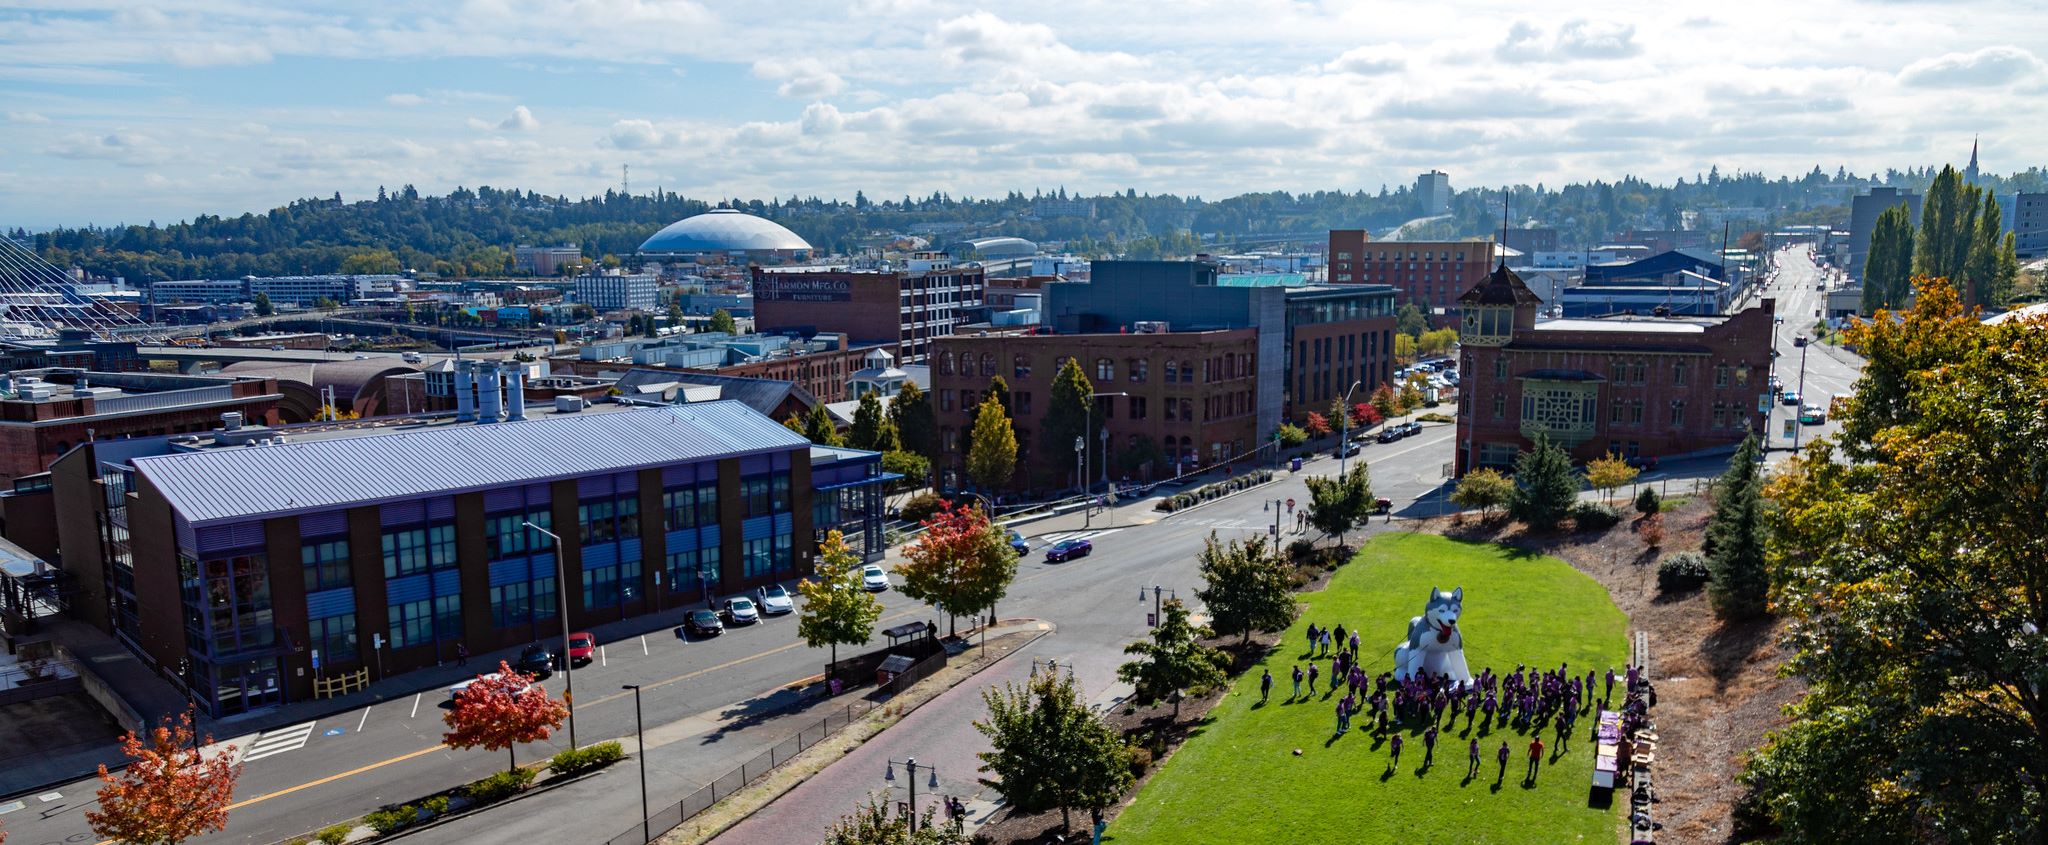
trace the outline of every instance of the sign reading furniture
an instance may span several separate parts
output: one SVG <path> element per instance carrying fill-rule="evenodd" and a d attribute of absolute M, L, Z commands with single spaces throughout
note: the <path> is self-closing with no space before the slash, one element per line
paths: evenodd
<path fill-rule="evenodd" d="M 807 279 L 799 277 L 788 277 L 778 274 L 767 274 L 755 283 L 755 297 L 761 301 L 818 302 L 846 302 L 851 300 L 850 282 L 843 279 Z"/>

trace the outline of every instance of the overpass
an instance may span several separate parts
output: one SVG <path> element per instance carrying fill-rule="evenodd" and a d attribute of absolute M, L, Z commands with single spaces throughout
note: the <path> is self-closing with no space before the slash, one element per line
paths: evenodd
<path fill-rule="evenodd" d="M 314 364 L 345 361 L 388 359 L 392 364 L 420 368 L 457 356 L 446 353 L 415 353 L 423 359 L 414 365 L 406 363 L 402 352 L 367 351 L 359 352 L 339 352 L 322 350 L 238 348 L 219 347 L 199 348 L 171 346 L 137 345 L 136 356 L 147 361 L 167 361 L 177 363 L 181 372 L 192 372 L 210 364 L 220 368 L 232 363 L 253 362 L 276 364 Z M 517 349 L 505 349 L 471 354 L 472 358 L 509 358 Z M 553 352 L 553 343 L 533 343 L 537 356 L 544 357 Z"/>

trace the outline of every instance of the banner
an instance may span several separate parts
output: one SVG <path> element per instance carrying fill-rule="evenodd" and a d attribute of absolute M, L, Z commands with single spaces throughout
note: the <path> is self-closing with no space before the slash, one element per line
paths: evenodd
<path fill-rule="evenodd" d="M 784 274 L 766 273 L 754 282 L 754 294 L 757 301 L 809 302 L 846 302 L 851 300 L 850 281 L 846 279 L 832 279 L 808 278 L 800 274 Z"/>

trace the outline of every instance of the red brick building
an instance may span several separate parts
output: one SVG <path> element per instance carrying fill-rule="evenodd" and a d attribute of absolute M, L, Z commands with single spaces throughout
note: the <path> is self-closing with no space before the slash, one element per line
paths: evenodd
<path fill-rule="evenodd" d="M 8 373 L 0 402 L 0 487 L 17 478 L 44 472 L 60 455 L 89 440 L 106 440 L 207 431 L 220 426 L 223 413 L 238 412 L 247 423 L 279 424 L 282 394 L 275 379 L 176 375 L 153 373 L 107 373 L 68 369 L 48 369 Z"/>
<path fill-rule="evenodd" d="M 1728 317 L 1640 317 L 1535 321 L 1540 299 L 1504 265 L 1460 298 L 1462 351 L 1456 468 L 1459 476 L 1476 467 L 1509 467 L 1541 432 L 1582 461 L 1610 453 L 1633 457 L 1667 457 L 1730 448 L 1763 427 L 1758 401 L 1768 390 L 1774 299 Z"/>
<path fill-rule="evenodd" d="M 1396 287 L 1400 303 L 1414 302 L 1427 313 L 1455 313 L 1461 295 L 1487 278 L 1496 257 L 1496 244 L 1486 240 L 1443 241 L 1392 241 L 1372 242 L 1365 230 L 1330 230 L 1328 260 L 1329 281 L 1334 284 L 1388 284 Z"/>
<path fill-rule="evenodd" d="M 767 333 L 798 333 L 807 336 L 822 332 L 844 333 L 855 347 L 886 345 L 900 363 L 924 363 L 933 339 L 952 335 L 955 326 L 967 322 L 967 313 L 983 305 L 985 274 L 981 267 L 956 267 L 945 253 L 915 253 L 905 270 L 852 270 L 841 268 L 752 268 L 756 331 Z"/>
<path fill-rule="evenodd" d="M 1158 478 L 1173 474 L 1177 462 L 1189 469 L 1208 466 L 1244 455 L 1259 446 L 1256 381 L 1258 334 L 1255 328 L 1146 334 L 998 335 L 940 338 L 932 369 L 933 399 L 945 453 L 939 467 L 964 480 L 966 431 L 972 428 L 973 414 L 994 376 L 1001 375 L 1008 385 L 1019 450 L 1020 479 L 1029 471 L 1056 376 L 1067 359 L 1076 357 L 1098 393 L 1128 393 L 1094 400 L 1110 434 L 1109 478 Z M 1031 481 L 1056 485 L 1072 484 L 1073 467 L 1042 467 Z M 1088 475 L 1099 480 L 1103 469 L 1091 464 Z"/>

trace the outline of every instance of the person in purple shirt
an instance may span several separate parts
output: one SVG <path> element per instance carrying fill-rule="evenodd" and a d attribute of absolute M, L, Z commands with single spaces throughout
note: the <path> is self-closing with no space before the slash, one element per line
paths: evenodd
<path fill-rule="evenodd" d="M 1398 765 L 1403 742 L 1401 735 L 1396 732 L 1390 739 L 1389 743 L 1391 755 L 1389 766 L 1391 768 Z"/>
<path fill-rule="evenodd" d="M 1360 643 L 1359 633 L 1355 630 L 1351 632 L 1349 639 L 1349 649 L 1355 657 L 1359 651 Z"/>
<path fill-rule="evenodd" d="M 1477 737 L 1470 740 L 1468 751 L 1468 770 L 1466 776 L 1468 780 L 1477 777 L 1481 763 L 1481 752 Z"/>
<path fill-rule="evenodd" d="M 1499 767 L 1499 772 L 1497 775 L 1496 783 L 1501 782 L 1504 778 L 1505 768 L 1509 760 L 1511 753 L 1507 742 L 1503 740 L 1498 749 L 1496 755 Z"/>
<path fill-rule="evenodd" d="M 1603 701 L 1611 700 L 1612 690 L 1615 680 L 1615 674 L 1611 666 L 1607 671 L 1605 677 L 1605 693 L 1603 696 Z"/>
<path fill-rule="evenodd" d="M 1425 745 L 1425 758 L 1423 766 L 1426 770 L 1433 765 L 1433 753 L 1439 734 L 1437 727 L 1433 724 L 1423 734 Z"/>

